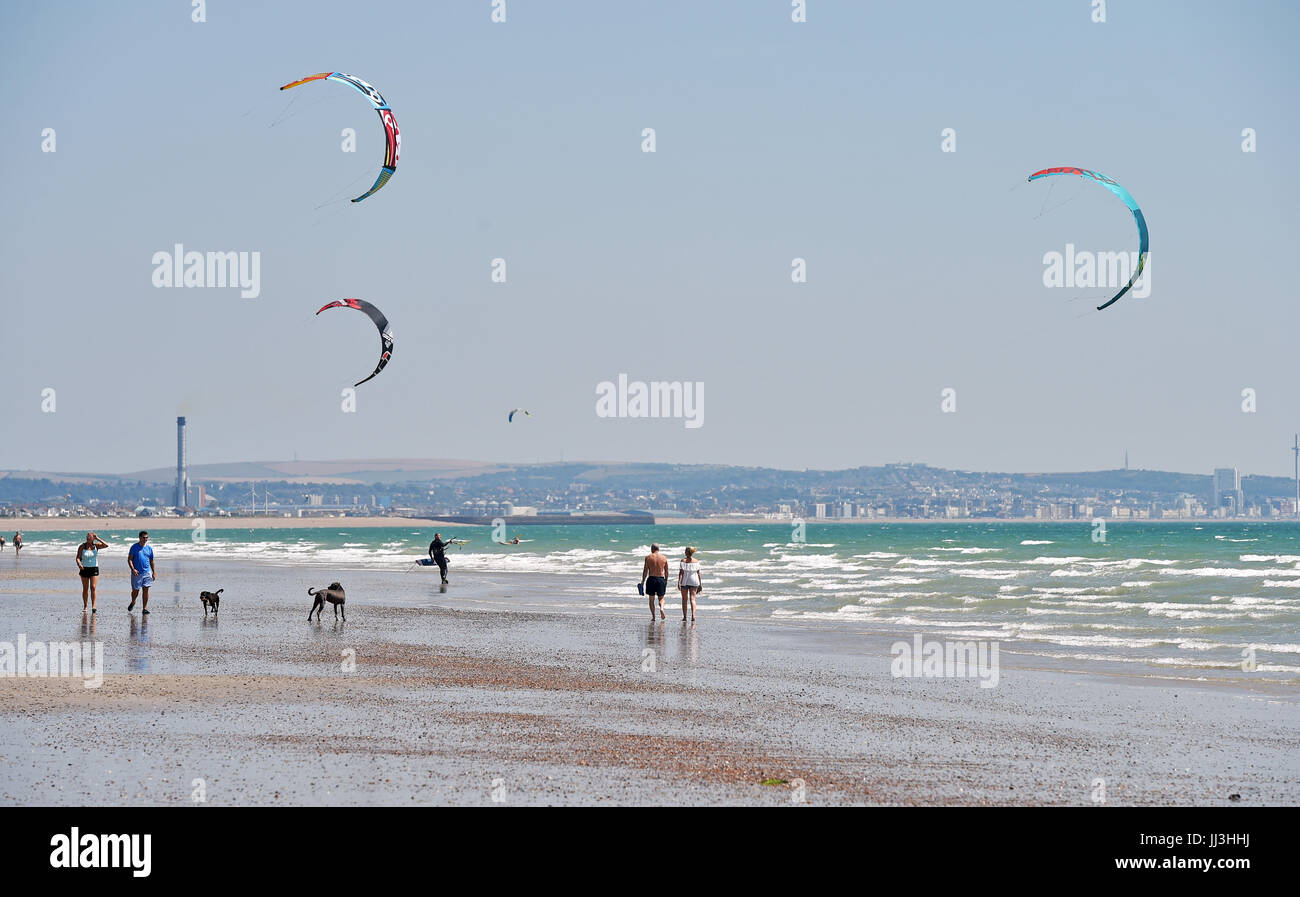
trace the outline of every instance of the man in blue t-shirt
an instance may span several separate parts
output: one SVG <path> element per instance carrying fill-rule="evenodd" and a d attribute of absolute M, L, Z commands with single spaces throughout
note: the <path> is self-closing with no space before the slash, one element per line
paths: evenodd
<path fill-rule="evenodd" d="M 147 531 L 140 531 L 138 542 L 129 549 L 128 559 L 131 575 L 131 601 L 128 607 L 128 611 L 132 610 L 138 595 L 143 591 L 142 614 L 148 615 L 149 589 L 154 580 L 154 553 L 152 547 L 147 545 L 149 536 Z"/>

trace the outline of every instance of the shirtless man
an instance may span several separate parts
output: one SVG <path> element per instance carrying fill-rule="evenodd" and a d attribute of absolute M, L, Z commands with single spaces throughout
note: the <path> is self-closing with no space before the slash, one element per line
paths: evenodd
<path fill-rule="evenodd" d="M 669 565 L 666 557 L 660 553 L 658 544 L 651 544 L 650 554 L 644 558 L 642 577 L 645 593 L 648 597 L 651 618 L 654 619 L 656 597 L 658 598 L 660 619 L 665 619 L 662 603 L 666 590 L 668 570 Z"/>

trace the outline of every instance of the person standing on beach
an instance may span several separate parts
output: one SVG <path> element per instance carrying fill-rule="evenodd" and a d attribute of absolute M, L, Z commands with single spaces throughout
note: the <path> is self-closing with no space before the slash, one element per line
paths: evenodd
<path fill-rule="evenodd" d="M 685 556 L 679 565 L 678 586 L 681 592 L 682 598 L 683 622 L 686 622 L 687 606 L 689 601 L 691 622 L 695 622 L 695 598 L 702 590 L 702 576 L 699 562 L 694 559 L 696 552 L 695 547 L 686 547 Z"/>
<path fill-rule="evenodd" d="M 434 538 L 429 547 L 429 553 L 430 557 L 438 567 L 440 571 L 441 579 L 444 584 L 448 582 L 447 574 L 448 562 L 446 557 L 445 550 L 452 543 L 449 541 L 444 543 L 441 539 L 441 534 L 436 532 Z"/>
<path fill-rule="evenodd" d="M 77 549 L 76 559 L 82 584 L 83 614 L 88 603 L 92 614 L 97 612 L 97 584 L 99 576 L 98 553 L 100 549 L 108 547 L 94 532 L 87 532 L 85 541 Z"/>
<path fill-rule="evenodd" d="M 666 591 L 668 568 L 668 562 L 666 556 L 660 553 L 658 544 L 651 544 L 650 553 L 644 558 L 642 577 L 644 592 L 648 597 L 650 614 L 653 621 L 655 613 L 655 599 L 658 598 L 660 619 L 666 619 L 662 604 Z"/>
<path fill-rule="evenodd" d="M 16 532 L 13 537 L 13 541 L 16 555 L 21 550 L 23 541 L 21 532 Z"/>
<path fill-rule="evenodd" d="M 128 612 L 133 609 L 138 595 L 143 592 L 142 614 L 148 615 L 149 590 L 154 580 L 154 553 L 152 547 L 147 545 L 149 536 L 147 531 L 140 531 L 137 544 L 132 545 L 128 555 L 128 563 L 131 573 L 131 601 L 128 607 Z"/>

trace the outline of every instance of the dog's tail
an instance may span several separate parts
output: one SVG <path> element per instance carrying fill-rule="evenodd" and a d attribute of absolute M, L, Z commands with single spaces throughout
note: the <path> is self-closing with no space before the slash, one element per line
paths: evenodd
<path fill-rule="evenodd" d="M 316 593 L 313 589 L 309 587 L 308 592 L 309 596 L 314 596 Z"/>
<path fill-rule="evenodd" d="M 219 596 L 224 590 L 225 589 L 218 589 L 214 594 Z"/>

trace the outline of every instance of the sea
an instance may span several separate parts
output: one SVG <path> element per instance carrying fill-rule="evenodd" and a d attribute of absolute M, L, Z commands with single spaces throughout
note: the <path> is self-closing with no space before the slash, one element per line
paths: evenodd
<path fill-rule="evenodd" d="M 454 588 L 463 593 L 527 594 L 530 605 L 550 601 L 557 609 L 618 612 L 647 610 L 636 590 L 643 558 L 654 540 L 674 563 L 688 544 L 698 549 L 706 586 L 698 604 L 702 620 L 714 613 L 790 626 L 818 625 L 939 638 L 998 640 L 1022 653 L 1064 660 L 1142 663 L 1183 671 L 1246 670 L 1300 685 L 1300 522 L 1126 522 L 1109 524 L 1104 534 L 1082 522 L 808 523 L 802 532 L 787 523 L 660 525 L 527 526 L 509 530 L 524 540 L 518 545 L 495 544 L 489 527 L 443 528 L 443 535 L 470 540 L 449 552 Z M 199 538 L 190 531 L 153 530 L 151 540 L 163 569 L 207 560 L 303 567 L 314 580 L 344 579 L 349 570 L 366 570 L 369 582 L 379 573 L 386 602 L 428 605 L 436 570 L 413 564 L 426 554 L 433 527 L 349 527 L 342 517 L 336 527 L 305 529 L 209 529 Z M 83 532 L 30 533 L 22 555 L 72 558 Z M 113 546 L 101 553 L 101 566 L 111 575 L 135 536 L 133 530 L 100 534 Z M 672 588 L 666 603 L 680 612 L 680 598 Z M 0 569 L 13 562 L 11 548 L 6 548 Z"/>

